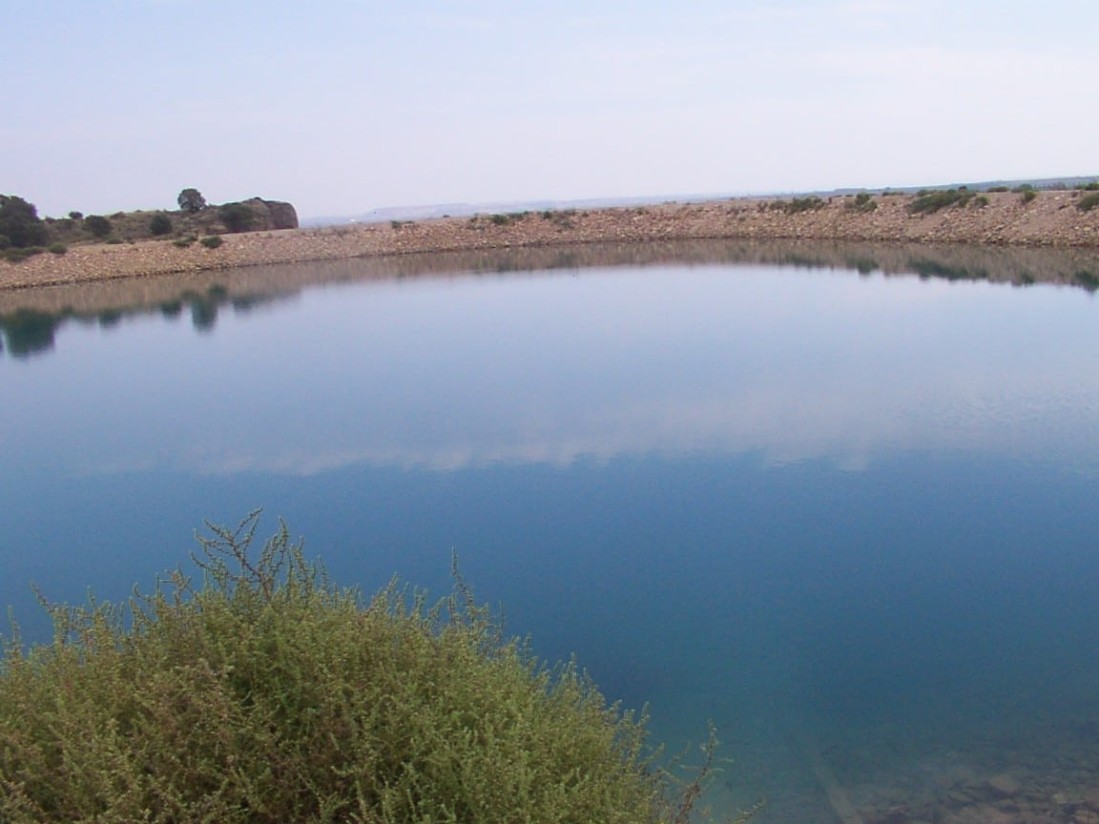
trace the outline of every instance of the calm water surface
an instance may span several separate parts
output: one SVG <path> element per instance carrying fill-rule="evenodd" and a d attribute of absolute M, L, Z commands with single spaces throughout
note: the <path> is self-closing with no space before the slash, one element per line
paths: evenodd
<path fill-rule="evenodd" d="M 340 582 L 376 590 L 394 574 L 444 595 L 452 549 L 481 599 L 502 604 L 510 632 L 528 635 L 544 658 L 578 657 L 610 698 L 651 709 L 653 735 L 675 749 L 700 740 L 712 718 L 732 760 L 711 793 L 718 808 L 769 798 L 763 820 L 839 821 L 848 802 L 865 814 L 947 792 L 952 775 L 1010 773 L 1052 794 L 1099 784 L 1099 303 L 1085 288 L 964 282 L 788 265 L 664 264 L 318 284 L 268 301 L 230 300 L 231 287 L 150 310 L 52 322 L 44 335 L 8 326 L 0 366 L 0 596 L 32 639 L 48 635 L 29 582 L 56 600 L 119 599 L 185 559 L 202 519 L 234 523 L 255 506 L 285 519 Z"/>

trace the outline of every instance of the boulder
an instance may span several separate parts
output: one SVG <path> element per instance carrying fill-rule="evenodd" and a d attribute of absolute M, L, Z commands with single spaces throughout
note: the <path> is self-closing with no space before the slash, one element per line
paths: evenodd
<path fill-rule="evenodd" d="M 250 227 L 250 231 L 289 229 L 296 229 L 299 225 L 296 211 L 292 204 L 286 202 L 266 200 L 259 197 L 254 197 L 241 202 L 254 213 L 254 221 Z"/>

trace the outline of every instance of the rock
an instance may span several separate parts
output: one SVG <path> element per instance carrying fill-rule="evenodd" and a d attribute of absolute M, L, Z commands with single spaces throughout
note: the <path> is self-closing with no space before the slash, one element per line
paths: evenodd
<path fill-rule="evenodd" d="M 287 202 L 265 200 L 257 196 L 241 202 L 255 214 L 255 221 L 251 230 L 255 231 L 268 230 L 295 229 L 299 226 L 297 214 L 293 205 Z"/>
<path fill-rule="evenodd" d="M 1021 789 L 1017 780 L 1008 774 L 998 774 L 989 779 L 986 784 L 987 788 L 994 797 L 1001 798 L 1010 798 L 1018 795 Z"/>

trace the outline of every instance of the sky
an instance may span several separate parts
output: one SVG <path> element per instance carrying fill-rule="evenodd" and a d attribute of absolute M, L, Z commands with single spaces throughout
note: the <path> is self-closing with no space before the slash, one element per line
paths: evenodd
<path fill-rule="evenodd" d="M 0 193 L 20 195 L 50 216 L 175 207 L 180 189 L 197 187 L 212 204 L 255 196 L 293 202 L 301 218 L 352 215 L 378 208 L 439 204 L 792 192 L 848 187 L 882 187 L 1099 174 L 1099 48 L 1099 3 L 1089 0 L 737 0 L 519 2 L 515 0 L 258 2 L 250 0 L 0 0 L 0 61 L 5 79 L 0 124 Z"/>

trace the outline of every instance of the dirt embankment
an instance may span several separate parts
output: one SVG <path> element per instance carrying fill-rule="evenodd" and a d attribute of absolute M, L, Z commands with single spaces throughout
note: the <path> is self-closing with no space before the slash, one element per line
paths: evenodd
<path fill-rule="evenodd" d="M 989 193 L 930 213 L 912 213 L 912 196 L 874 196 L 872 208 L 856 209 L 853 197 L 836 197 L 797 212 L 790 201 L 771 199 L 736 199 L 697 204 L 679 204 L 580 211 L 572 210 L 343 226 L 226 235 L 221 247 L 210 249 L 196 243 L 182 248 L 168 241 L 73 247 L 65 255 L 42 254 L 16 264 L 0 261 L 0 289 L 96 281 L 267 264 L 342 259 L 433 251 L 465 251 L 578 243 L 664 241 L 718 238 L 827 240 L 1069 247 L 1099 247 L 1099 207 L 1086 212 L 1076 207 L 1082 192 L 1045 190 L 1029 201 L 1016 192 Z"/>

